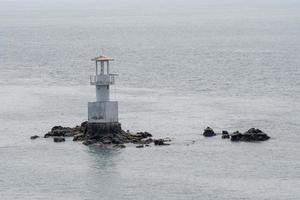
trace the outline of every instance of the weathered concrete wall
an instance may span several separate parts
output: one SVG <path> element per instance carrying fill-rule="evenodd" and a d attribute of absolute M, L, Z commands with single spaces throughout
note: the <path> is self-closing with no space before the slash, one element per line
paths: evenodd
<path fill-rule="evenodd" d="M 110 92 L 109 89 L 109 85 L 97 85 L 96 88 L 96 97 L 97 101 L 109 101 L 110 97 L 109 99 Z"/>
<path fill-rule="evenodd" d="M 110 101 L 106 102 L 89 102 L 88 105 L 88 121 L 91 122 L 118 122 L 118 102 L 116 101 Z"/>

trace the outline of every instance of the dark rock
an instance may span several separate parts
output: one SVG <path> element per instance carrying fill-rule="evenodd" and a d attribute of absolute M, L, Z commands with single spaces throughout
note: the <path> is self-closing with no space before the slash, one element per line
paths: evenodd
<path fill-rule="evenodd" d="M 132 139 L 131 142 L 135 144 L 140 143 L 140 140 L 136 139 Z"/>
<path fill-rule="evenodd" d="M 238 131 L 237 131 L 231 134 L 231 141 L 240 141 L 243 136 L 242 133 L 241 133 Z"/>
<path fill-rule="evenodd" d="M 84 134 L 80 134 L 82 133 L 78 134 L 74 136 L 73 141 L 83 141 L 84 139 Z"/>
<path fill-rule="evenodd" d="M 45 138 L 50 137 L 70 137 L 75 135 L 79 133 L 80 133 L 80 128 L 76 127 L 74 128 L 58 126 L 54 126 L 51 130 L 51 131 L 44 135 Z"/>
<path fill-rule="evenodd" d="M 140 145 L 136 146 L 136 148 L 143 148 L 145 146 L 143 145 Z"/>
<path fill-rule="evenodd" d="M 87 130 L 87 123 L 89 122 L 86 121 L 84 122 L 82 122 L 80 127 L 80 131 L 81 133 L 86 134 Z"/>
<path fill-rule="evenodd" d="M 89 145 L 97 143 L 97 140 L 93 139 L 91 140 L 86 140 L 81 144 L 88 145 Z"/>
<path fill-rule="evenodd" d="M 209 127 L 208 127 L 204 130 L 203 135 L 206 137 L 211 137 L 216 135 L 214 131 L 212 131 L 214 130 Z"/>
<path fill-rule="evenodd" d="M 49 132 L 45 134 L 44 137 L 45 138 L 51 137 L 51 135 L 52 137 L 51 132 Z"/>
<path fill-rule="evenodd" d="M 228 135 L 229 134 L 228 131 L 224 130 L 222 131 L 222 135 Z"/>
<path fill-rule="evenodd" d="M 111 143 L 116 144 L 123 144 L 123 142 L 117 137 L 113 137 Z"/>
<path fill-rule="evenodd" d="M 54 137 L 53 140 L 55 142 L 65 142 L 65 138 L 61 137 Z"/>
<path fill-rule="evenodd" d="M 60 130 L 64 128 L 61 126 L 54 126 L 51 130 L 51 132 L 58 130 Z"/>
<path fill-rule="evenodd" d="M 165 143 L 166 142 L 171 142 L 171 139 L 168 137 L 163 139 Z"/>
<path fill-rule="evenodd" d="M 29 138 L 32 140 L 39 138 L 39 136 L 38 135 L 34 135 Z"/>
<path fill-rule="evenodd" d="M 156 139 L 155 141 L 154 139 L 154 144 L 157 145 L 169 145 L 171 144 L 165 143 L 166 142 L 162 139 Z"/>
<path fill-rule="evenodd" d="M 231 135 L 231 141 L 241 141 L 248 142 L 263 141 L 268 140 L 270 137 L 265 133 L 260 130 L 255 128 L 251 128 L 243 134 L 237 131 Z"/>
<path fill-rule="evenodd" d="M 222 133 L 222 139 L 229 139 L 230 137 L 229 133 L 227 132 L 229 131 L 223 130 Z"/>
<path fill-rule="evenodd" d="M 88 122 L 89 121 L 85 121 L 81 123 L 80 127 L 86 127 Z"/>
<path fill-rule="evenodd" d="M 157 145 L 163 145 L 164 143 L 165 142 L 161 139 L 156 139 L 158 140 L 154 140 L 154 144 Z"/>
<path fill-rule="evenodd" d="M 151 138 L 153 136 L 148 132 L 139 132 L 135 134 L 130 133 L 127 129 L 127 131 L 122 130 L 120 123 L 90 123 L 86 121 L 79 126 L 78 125 L 72 128 L 68 127 L 56 126 L 53 127 L 50 132 L 46 133 L 44 136 L 45 138 L 50 137 L 68 137 L 73 136 L 73 141 L 83 141 L 83 145 L 91 145 L 91 144 L 104 146 L 111 145 L 123 147 L 123 144 L 130 143 L 141 145 L 147 145 L 155 141 Z M 170 145 L 165 143 L 167 140 L 160 139 L 156 142 L 158 146 L 159 145 Z"/>
<path fill-rule="evenodd" d="M 142 137 L 143 138 L 152 137 L 152 135 L 150 133 L 146 132 L 139 132 L 137 133 L 136 134 L 136 135 Z"/>
<path fill-rule="evenodd" d="M 53 127 L 51 131 L 53 135 L 54 136 L 65 136 L 65 134 L 72 132 L 72 129 L 68 127 L 54 127 L 54 129 Z"/>
<path fill-rule="evenodd" d="M 248 142 L 255 141 L 264 141 L 269 139 L 270 137 L 265 133 L 259 129 L 253 128 L 250 129 L 244 133 L 242 139 L 240 140 Z"/>
<path fill-rule="evenodd" d="M 229 139 L 230 137 L 230 135 L 228 134 L 222 134 L 222 139 Z"/>

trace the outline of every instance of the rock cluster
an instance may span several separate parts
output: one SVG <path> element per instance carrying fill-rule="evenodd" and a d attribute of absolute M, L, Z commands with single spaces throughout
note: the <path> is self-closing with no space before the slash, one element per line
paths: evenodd
<path fill-rule="evenodd" d="M 222 131 L 222 139 L 229 139 L 229 137 L 231 141 L 243 141 L 247 142 L 264 141 L 265 141 L 271 138 L 265 133 L 259 129 L 253 128 L 250 129 L 244 133 L 240 133 L 239 131 L 234 132 L 231 134 L 228 133 L 228 131 Z M 217 134 L 209 127 L 208 127 L 204 130 L 203 135 L 207 137 L 215 136 Z"/>
<path fill-rule="evenodd" d="M 79 126 L 71 128 L 70 127 L 54 126 L 49 132 L 44 135 L 44 138 L 53 137 L 53 142 L 65 142 L 65 137 L 73 137 L 73 141 L 81 141 L 85 145 L 109 146 L 120 148 L 126 148 L 125 144 L 130 143 L 135 144 L 137 148 L 141 148 L 149 146 L 152 142 L 156 146 L 170 145 L 168 142 L 172 141 L 168 138 L 164 139 L 153 139 L 151 134 L 148 132 L 138 132 L 134 134 L 127 130 L 127 131 L 122 130 L 120 123 L 92 123 L 84 122 Z M 242 141 L 246 142 L 265 141 L 271 138 L 268 135 L 259 129 L 253 128 L 250 129 L 244 133 L 237 131 L 230 134 L 228 131 L 224 130 L 220 133 L 216 133 L 212 128 L 208 127 L 203 131 L 203 136 L 208 137 L 216 136 L 217 135 L 221 135 L 222 139 L 229 139 L 232 141 Z M 30 139 L 35 139 L 40 136 L 35 135 L 30 137 Z"/>
<path fill-rule="evenodd" d="M 73 128 L 68 127 L 56 126 L 53 127 L 50 132 L 46 133 L 44 136 L 44 138 L 53 137 L 71 137 L 80 134 L 84 133 L 85 129 L 86 122 L 85 124 L 85 122 L 80 125 L 82 126 L 77 126 Z"/>
<path fill-rule="evenodd" d="M 247 142 L 258 141 L 265 141 L 271 138 L 265 133 L 259 129 L 253 128 L 251 128 L 243 134 L 238 132 L 238 131 L 233 133 L 231 136 L 231 141 L 243 141 Z"/>
<path fill-rule="evenodd" d="M 54 137 L 54 142 L 62 142 L 65 140 L 64 137 L 73 137 L 73 141 L 81 141 L 85 145 L 94 145 L 103 146 L 112 145 L 113 147 L 124 148 L 126 143 L 132 143 L 137 145 L 137 148 L 141 148 L 145 146 L 149 146 L 150 143 L 154 143 L 156 145 L 168 145 L 167 140 L 161 139 L 152 139 L 152 135 L 147 132 L 137 132 L 135 135 L 127 131 L 122 130 L 120 123 L 116 123 L 104 124 L 83 122 L 80 126 L 77 126 L 73 128 L 67 127 L 58 126 L 54 126 L 49 132 L 44 135 L 44 138 Z"/>

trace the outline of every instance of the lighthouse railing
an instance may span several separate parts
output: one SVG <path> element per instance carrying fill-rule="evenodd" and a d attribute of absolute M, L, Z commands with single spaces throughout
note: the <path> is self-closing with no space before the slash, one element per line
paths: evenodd
<path fill-rule="evenodd" d="M 91 75 L 90 78 L 90 83 L 93 85 L 107 85 L 114 84 L 115 82 L 115 76 L 119 76 L 116 74 L 108 74 L 102 75 L 104 74 L 100 75 L 102 74 L 98 75 Z"/>

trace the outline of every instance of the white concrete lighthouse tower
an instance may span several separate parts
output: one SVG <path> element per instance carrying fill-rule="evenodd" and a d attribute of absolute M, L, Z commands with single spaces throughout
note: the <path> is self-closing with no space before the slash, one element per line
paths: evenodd
<path fill-rule="evenodd" d="M 91 123 L 106 123 L 106 124 L 118 122 L 118 101 L 110 101 L 110 85 L 113 85 L 115 82 L 115 78 L 116 74 L 110 74 L 109 67 L 109 62 L 114 60 L 112 58 L 104 56 L 98 56 L 100 57 L 93 58 L 92 61 L 95 61 L 95 75 L 90 75 L 90 84 L 95 85 L 96 89 L 96 102 L 88 102 L 88 122 Z"/>

